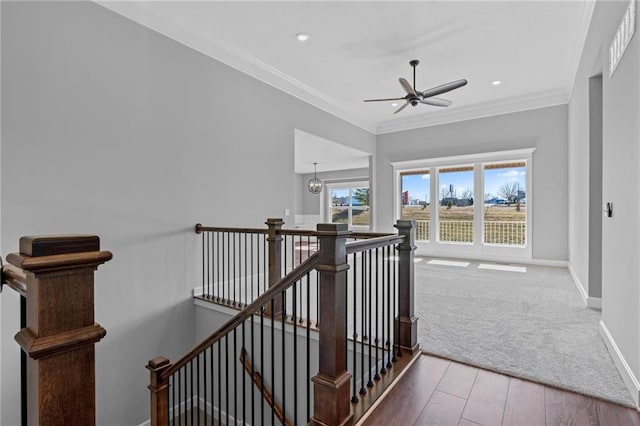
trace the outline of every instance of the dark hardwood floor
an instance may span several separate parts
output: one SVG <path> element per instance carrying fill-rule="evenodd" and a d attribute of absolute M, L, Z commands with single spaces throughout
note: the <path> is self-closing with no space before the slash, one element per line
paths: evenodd
<path fill-rule="evenodd" d="M 363 425 L 440 425 L 481 426 L 502 425 L 525 426 L 550 425 L 602 426 L 640 426 L 640 414 L 636 410 L 582 395 L 503 375 L 423 354 L 375 410 L 364 420 Z"/>

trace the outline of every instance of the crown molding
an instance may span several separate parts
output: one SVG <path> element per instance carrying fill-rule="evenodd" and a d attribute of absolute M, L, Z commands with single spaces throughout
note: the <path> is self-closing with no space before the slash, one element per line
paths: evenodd
<path fill-rule="evenodd" d="M 127 2 L 103 0 L 93 0 L 99 5 L 195 50 L 288 94 L 375 135 L 402 131 L 522 111 L 568 103 L 573 83 L 592 16 L 595 2 L 590 0 L 586 2 L 580 30 L 576 37 L 576 52 L 571 61 L 567 89 L 552 91 L 485 102 L 396 119 L 376 123 L 353 114 L 343 105 L 331 97 L 327 96 L 224 41 L 208 38 L 193 32 L 155 13 L 142 2 Z"/>
<path fill-rule="evenodd" d="M 239 49 L 223 41 L 202 36 L 194 33 L 188 29 L 158 15 L 145 6 L 145 2 L 128 2 L 101 0 L 97 0 L 93 2 L 99 5 L 191 48 L 271 86 L 371 133 L 375 133 L 376 127 L 374 123 L 355 116 L 347 111 L 339 102 L 325 95 Z"/>
<path fill-rule="evenodd" d="M 570 59 L 567 86 L 569 88 L 568 99 L 570 101 L 580 63 L 588 35 L 588 31 L 590 27 L 596 2 L 595 0 L 588 0 L 583 3 L 584 5 L 583 13 L 579 29 L 575 32 L 576 37 L 574 42 L 575 46 L 572 57 Z"/>
<path fill-rule="evenodd" d="M 376 134 L 383 134 L 439 125 L 523 111 L 564 104 L 568 103 L 568 94 L 564 89 L 551 91 L 523 96 L 519 96 L 493 101 L 484 102 L 415 116 L 381 122 L 376 129 Z"/>

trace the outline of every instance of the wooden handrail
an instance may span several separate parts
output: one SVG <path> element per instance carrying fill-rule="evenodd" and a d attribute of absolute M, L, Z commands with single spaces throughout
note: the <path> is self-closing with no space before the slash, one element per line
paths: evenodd
<path fill-rule="evenodd" d="M 13 289 L 21 295 L 21 296 L 26 297 L 27 289 L 27 284 L 26 286 L 27 278 L 26 273 L 22 270 L 15 267 L 11 265 L 5 265 L 2 269 L 3 280 L 4 280 L 3 284 Z"/>
<path fill-rule="evenodd" d="M 230 232 L 237 233 L 260 234 L 268 234 L 268 228 L 256 228 L 216 227 L 204 226 L 200 224 L 195 224 L 195 233 L 199 234 L 203 232 Z M 277 230 L 277 234 L 282 235 L 305 236 L 318 236 L 318 231 L 310 229 L 288 229 L 286 228 Z M 397 235 L 392 233 L 370 232 L 352 232 L 349 237 L 352 238 L 363 239 Z"/>
<path fill-rule="evenodd" d="M 351 254 L 363 251 L 382 247 L 403 242 L 405 238 L 403 235 L 394 234 L 385 236 L 359 240 L 346 243 L 346 250 L 347 254 Z"/>
<path fill-rule="evenodd" d="M 319 258 L 319 252 L 316 252 L 279 281 L 276 285 L 272 286 L 253 302 L 223 325 L 219 329 L 174 363 L 161 374 L 161 379 L 166 380 L 173 374 L 201 353 L 206 349 L 220 340 L 244 321 L 250 317 L 267 303 L 281 292 L 286 290 L 317 266 Z"/>
<path fill-rule="evenodd" d="M 267 234 L 268 230 L 265 228 L 245 228 L 223 227 L 212 227 L 204 226 L 200 224 L 195 224 L 195 233 L 199 234 L 203 232 L 230 232 L 239 233 L 262 234 Z"/>

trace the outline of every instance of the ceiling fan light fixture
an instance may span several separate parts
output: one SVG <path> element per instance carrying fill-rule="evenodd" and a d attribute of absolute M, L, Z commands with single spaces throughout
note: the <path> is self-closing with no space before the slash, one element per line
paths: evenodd
<path fill-rule="evenodd" d="M 501 84 L 503 82 L 500 80 L 495 80 L 494 82 L 493 80 L 491 84 L 494 86 L 497 86 Z"/>
<path fill-rule="evenodd" d="M 316 169 L 317 163 L 313 163 L 314 165 L 314 177 L 308 181 L 308 191 L 314 194 L 318 194 L 322 191 L 322 187 L 323 187 L 322 181 L 317 178 Z"/>
<path fill-rule="evenodd" d="M 393 107 L 395 107 L 399 106 L 399 103 L 398 102 L 395 102 L 391 103 L 392 108 Z"/>
<path fill-rule="evenodd" d="M 296 39 L 300 42 L 305 42 L 309 40 L 310 36 L 308 33 L 300 32 L 295 35 Z"/>

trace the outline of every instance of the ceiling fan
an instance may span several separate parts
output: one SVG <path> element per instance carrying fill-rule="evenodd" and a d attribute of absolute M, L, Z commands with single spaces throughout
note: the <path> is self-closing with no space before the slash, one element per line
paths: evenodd
<path fill-rule="evenodd" d="M 375 99 L 364 100 L 364 102 L 378 102 L 403 100 L 407 101 L 401 107 L 394 112 L 395 115 L 410 104 L 414 107 L 420 103 L 434 106 L 445 107 L 452 105 L 452 102 L 448 100 L 434 97 L 434 96 L 454 90 L 468 84 L 466 79 L 456 80 L 421 92 L 415 89 L 415 82 L 416 68 L 420 60 L 413 60 L 408 63 L 413 67 L 413 88 L 405 78 L 399 78 L 399 81 L 407 96 L 397 98 Z"/>

